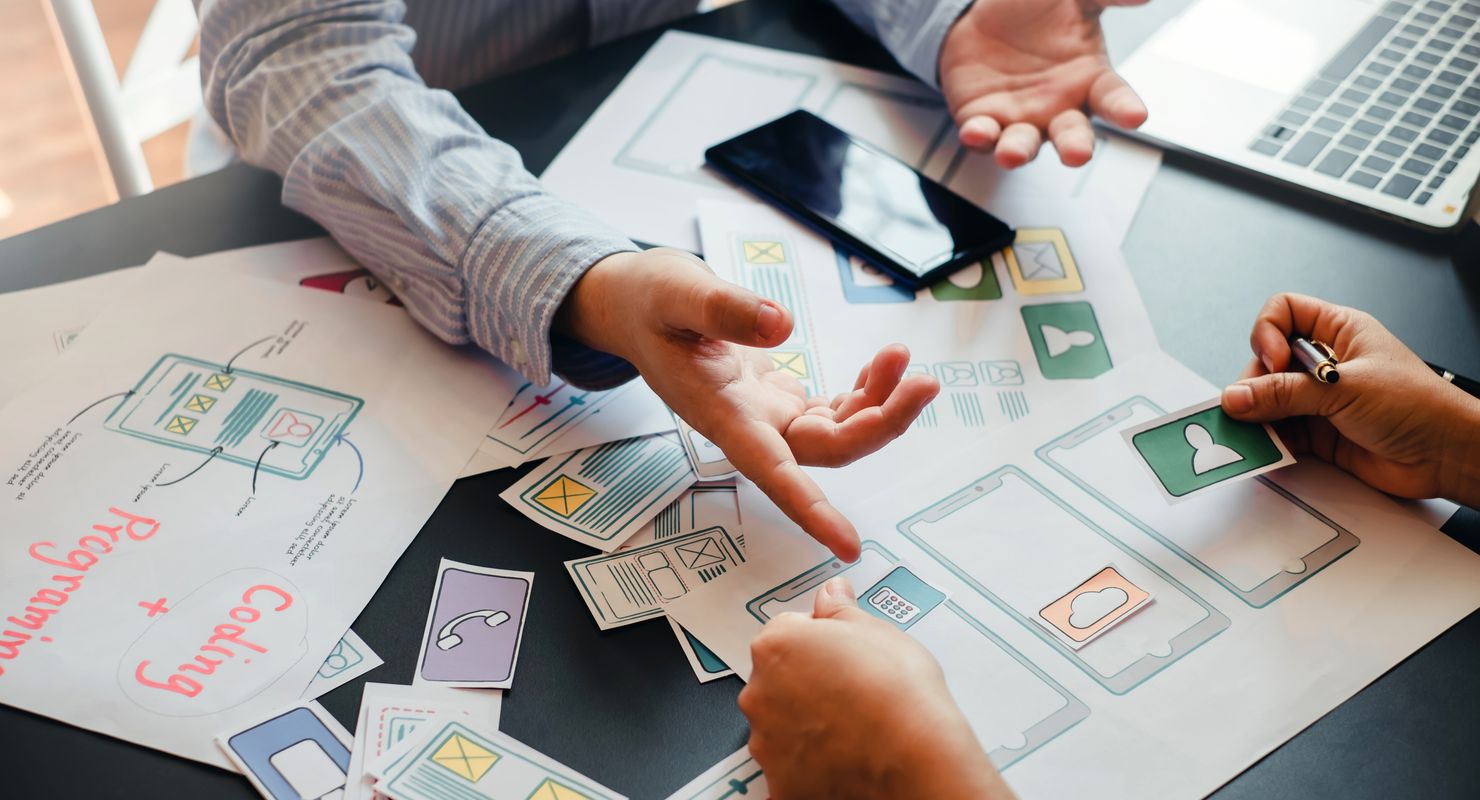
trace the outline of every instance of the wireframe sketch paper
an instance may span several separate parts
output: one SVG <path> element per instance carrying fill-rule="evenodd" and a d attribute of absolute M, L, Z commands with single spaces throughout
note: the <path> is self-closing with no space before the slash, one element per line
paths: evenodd
<path fill-rule="evenodd" d="M 882 346 L 896 340 L 911 348 L 910 371 L 936 376 L 942 393 L 926 408 L 902 440 L 927 439 L 942 445 L 1019 420 L 1062 391 L 1066 381 L 1087 381 L 1138 355 L 1158 351 L 1154 332 L 1118 247 L 1097 222 L 1093 209 L 1066 204 L 1035 209 L 1025 220 L 1013 247 L 919 292 L 908 290 L 777 211 L 758 203 L 705 201 L 700 204 L 700 223 L 707 259 L 719 275 L 788 307 L 795 321 L 792 336 L 769 354 L 778 369 L 798 379 L 810 394 L 827 396 L 851 389 L 858 370 Z M 889 470 L 898 459 L 885 454 L 850 465 L 849 471 Z M 858 335 L 860 331 L 879 331 L 877 336 Z"/>
<path fill-rule="evenodd" d="M 743 568 L 747 559 L 741 535 L 715 525 L 689 534 L 664 539 L 648 545 L 566 562 L 566 568 L 599 628 L 605 630 L 663 616 L 667 605 L 728 572 Z"/>
<path fill-rule="evenodd" d="M 508 396 L 473 353 L 444 346 L 397 309 L 215 272 L 162 266 L 147 269 L 129 291 L 93 321 L 67 354 L 7 406 L 0 422 L 0 550 L 0 604 L 19 620 L 0 634 L 0 702 L 182 756 L 226 766 L 211 738 L 299 698 L 476 447 Z"/>
<path fill-rule="evenodd" d="M 718 526 L 735 533 L 740 549 L 744 548 L 743 534 L 740 522 L 735 479 L 697 483 L 688 489 L 624 542 L 619 549 L 624 550 L 643 546 L 685 535 L 707 528 Z"/>
<path fill-rule="evenodd" d="M 372 650 L 354 631 L 350 629 L 336 644 L 317 671 L 302 696 L 305 700 L 318 698 L 339 687 L 346 684 L 384 664 L 383 659 Z"/>
<path fill-rule="evenodd" d="M 772 613 L 810 603 L 816 586 L 833 573 L 849 576 L 861 600 L 872 598 L 882 577 L 901 560 L 947 597 L 907 630 L 940 658 L 949 687 L 996 763 L 1021 797 L 1200 797 L 1208 794 L 1480 605 L 1480 557 L 1436 531 L 1399 505 L 1328 465 L 1312 460 L 1168 505 L 1147 477 L 1120 432 L 1209 396 L 1214 388 L 1162 354 L 1128 363 L 1041 408 L 1043 413 L 953 450 L 907 441 L 895 457 L 923 467 L 884 494 L 849 469 L 815 474 L 865 536 L 864 558 L 843 565 L 815 546 L 749 483 L 737 484 L 750 562 L 668 603 L 664 610 L 743 676 L 750 674 L 748 641 Z M 1124 590 L 1126 600 L 1079 610 L 1086 630 L 1105 623 L 1076 648 L 1041 615 L 1067 596 L 1070 617 L 1076 595 L 1112 588 Z M 932 626 L 948 623 L 958 632 L 941 648 Z"/>
<path fill-rule="evenodd" d="M 451 689 L 432 685 L 408 686 L 367 682 L 364 687 L 344 800 L 369 799 L 373 794 L 374 779 L 365 773 L 380 763 L 381 758 L 406 739 L 428 720 L 440 718 L 461 719 L 474 728 L 497 730 L 500 715 L 502 691 L 492 689 Z"/>
<path fill-rule="evenodd" d="M 440 719 L 417 730 L 407 741 L 389 755 L 391 762 L 382 772 L 379 789 L 400 800 L 470 800 L 481 797 L 490 800 L 616 800 L 622 796 L 507 735 L 491 729 L 476 728 L 455 719 Z"/>
<path fill-rule="evenodd" d="M 763 773 L 750 754 L 747 747 L 741 747 L 738 751 L 727 757 L 670 795 L 666 800 L 728 800 L 737 796 L 763 798 L 769 797 L 769 790 Z"/>
<path fill-rule="evenodd" d="M 1044 201 L 1092 200 L 1101 206 L 1115 245 L 1121 241 L 1160 162 L 1160 151 L 1122 139 L 1100 138 L 1091 164 L 1079 169 L 1065 168 L 1050 156 L 1012 172 L 997 169 L 989 156 L 969 153 L 959 146 L 955 127 L 939 95 L 919 82 L 814 57 L 671 30 L 663 34 L 543 173 L 542 182 L 553 192 L 575 202 L 624 233 L 645 242 L 695 250 L 694 209 L 698 199 L 738 199 L 740 192 L 704 168 L 704 149 L 799 108 L 805 108 L 855 136 L 876 145 L 1017 226 L 1015 202 L 1022 197 Z"/>
<path fill-rule="evenodd" d="M 440 563 L 418 660 L 415 682 L 451 687 L 509 688 L 512 684 L 535 574 L 470 565 L 443 558 Z"/>
<path fill-rule="evenodd" d="M 696 482 L 687 457 L 676 433 L 666 433 L 616 441 L 548 459 L 500 494 L 503 500 L 545 528 L 604 551 L 613 551 Z"/>

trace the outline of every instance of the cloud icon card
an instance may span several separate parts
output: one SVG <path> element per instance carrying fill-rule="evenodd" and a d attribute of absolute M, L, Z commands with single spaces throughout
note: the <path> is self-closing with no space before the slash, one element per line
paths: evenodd
<path fill-rule="evenodd" d="M 1109 565 L 1037 612 L 1039 621 L 1069 647 L 1078 650 L 1151 602 L 1152 595 L 1125 578 L 1114 565 Z"/>

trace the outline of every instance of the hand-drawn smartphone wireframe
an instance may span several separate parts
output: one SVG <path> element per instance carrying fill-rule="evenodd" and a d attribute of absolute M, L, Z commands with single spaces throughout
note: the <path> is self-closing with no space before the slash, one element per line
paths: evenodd
<path fill-rule="evenodd" d="M 771 233 L 749 233 L 731 235 L 732 281 L 780 304 L 791 312 L 793 319 L 792 335 L 780 346 L 768 352 L 776 369 L 802 383 L 809 395 L 826 394 L 826 386 L 816 348 L 816 340 L 811 312 L 799 274 L 798 251 L 791 239 Z"/>
<path fill-rule="evenodd" d="M 1166 572 L 1095 525 L 1016 466 L 1004 465 L 898 524 L 899 531 L 966 584 L 1113 693 L 1124 694 L 1219 634 L 1231 624 L 1226 616 Z M 1105 634 L 1075 651 L 1032 620 L 1039 610 L 1109 563 L 1114 563 L 1128 580 L 1153 595 L 1155 601 Z"/>
<path fill-rule="evenodd" d="M 176 354 L 163 355 L 114 409 L 105 422 L 105 428 L 162 445 L 203 454 L 219 451 L 216 458 L 250 467 L 260 466 L 260 471 L 298 480 L 308 477 L 363 407 L 363 400 L 343 393 L 242 368 L 227 370 L 224 365 Z"/>
<path fill-rule="evenodd" d="M 928 587 L 923 593 L 906 581 L 885 587 L 903 567 L 889 568 L 899 560 L 875 540 L 865 540 L 859 561 L 849 564 L 830 558 L 746 603 L 751 614 L 763 622 L 785 611 L 810 612 L 816 588 L 833 576 L 867 575 L 871 585 L 855 585 L 861 604 L 866 604 L 886 588 L 894 590 L 919 608 L 917 612 L 901 615 L 895 623 L 927 647 L 941 662 L 951 690 L 998 769 L 1005 769 L 1088 717 L 1090 712 L 1086 705 L 958 605 Z"/>
<path fill-rule="evenodd" d="M 1359 545 L 1359 538 L 1268 477 L 1262 476 L 1169 506 L 1156 492 L 1140 492 L 1117 477 L 1138 472 L 1135 453 L 1123 442 L 1121 431 L 1163 416 L 1166 412 L 1145 397 L 1132 397 L 1038 449 L 1038 457 L 1134 526 L 1153 537 L 1254 608 L 1265 606 L 1350 552 Z"/>

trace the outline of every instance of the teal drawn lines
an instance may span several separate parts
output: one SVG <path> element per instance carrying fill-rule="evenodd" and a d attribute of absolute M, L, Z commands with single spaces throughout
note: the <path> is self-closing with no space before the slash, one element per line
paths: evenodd
<path fill-rule="evenodd" d="M 607 491 L 596 501 L 586 504 L 575 514 L 574 521 L 579 525 L 601 532 L 620 524 L 620 520 L 636 501 L 651 492 L 656 491 L 668 481 L 681 463 L 687 464 L 686 455 L 680 451 L 669 450 L 655 452 L 649 451 L 637 454 L 640 458 L 614 490 Z M 586 474 L 584 469 L 578 474 Z"/>
<path fill-rule="evenodd" d="M 765 795 L 761 791 L 765 786 L 763 772 L 752 757 L 746 760 L 705 786 L 698 788 L 687 800 L 698 800 L 710 798 L 714 800 L 727 800 L 738 797 L 762 799 Z M 722 794 L 710 795 L 711 791 L 724 787 Z M 763 782 L 761 787 L 751 786 L 757 781 Z"/>
<path fill-rule="evenodd" d="M 546 479 L 537 480 L 519 496 L 526 507 L 563 527 L 595 539 L 608 540 L 620 533 L 627 522 L 648 509 L 681 484 L 693 483 L 693 475 L 686 452 L 673 434 L 662 434 L 624 440 L 600 446 L 593 451 L 579 451 L 547 460 Z M 552 505 L 545 496 L 555 484 L 576 481 L 583 495 L 578 501 Z"/>
<path fill-rule="evenodd" d="M 1015 465 L 1003 466 L 900 522 L 897 530 L 963 583 L 1011 617 L 1036 637 L 1054 649 L 1110 692 L 1119 695 L 1125 694 L 1218 635 L 1230 625 L 1228 617 L 1140 553 L 1127 546 L 1048 490 Z M 989 496 L 994 490 L 1002 488 L 1007 477 L 1015 478 L 1063 511 L 1087 531 L 1092 532 L 1151 572 L 1202 609 L 1205 617 L 1170 639 L 1171 652 L 1164 655 L 1147 655 L 1113 675 L 1103 675 L 1084 661 L 1081 654 L 1069 648 L 1017 608 L 1003 600 L 974 576 L 964 571 L 948 556 L 942 553 L 913 528 L 917 525 L 938 523 L 971 504 Z"/>
<path fill-rule="evenodd" d="M 180 382 L 172 392 L 173 402 L 164 409 L 155 421 L 155 425 L 161 425 L 164 421 L 179 405 L 182 401 L 186 392 L 199 380 L 200 373 L 192 371 L 183 376 Z"/>
<path fill-rule="evenodd" d="M 245 438 L 258 424 L 277 400 L 279 395 L 256 389 L 250 389 L 243 398 L 228 414 L 223 422 L 223 426 L 215 439 L 215 443 L 227 447 L 233 447 L 241 443 Z"/>
<path fill-rule="evenodd" d="M 1028 415 L 1029 411 L 1026 395 L 1023 391 L 1004 391 L 999 393 L 998 398 L 1001 411 L 1012 422 Z"/>
<path fill-rule="evenodd" d="M 921 429 L 932 429 L 938 426 L 938 416 L 933 400 L 932 403 L 927 405 L 916 419 L 912 426 Z"/>
<path fill-rule="evenodd" d="M 1055 458 L 1055 451 L 1069 450 L 1084 444 L 1097 435 L 1117 435 L 1111 428 L 1114 420 L 1129 419 L 1138 405 L 1154 418 L 1166 414 L 1162 408 L 1143 396 L 1135 396 L 1039 448 L 1036 453 L 1041 460 L 1134 527 L 1147 534 L 1252 607 L 1263 608 L 1355 549 L 1361 541 L 1354 534 L 1278 484 L 1262 475 L 1254 479 L 1332 530 L 1332 538 L 1301 558 L 1302 570 L 1297 573 L 1282 571 L 1247 590 L 1189 551 L 1169 536 L 1145 522 L 1112 500 L 1092 484 Z"/>
<path fill-rule="evenodd" d="M 825 394 L 826 384 L 817 351 L 810 310 L 799 277 L 794 243 L 789 239 L 772 233 L 731 235 L 731 249 L 736 282 L 776 302 L 789 310 L 793 317 L 792 335 L 772 354 L 773 360 L 784 373 L 796 378 L 810 394 Z M 792 358 L 793 352 L 801 350 L 800 359 Z M 783 355 L 786 365 L 775 359 Z"/>
<path fill-rule="evenodd" d="M 986 426 L 986 418 L 979 398 L 976 394 L 962 393 L 951 393 L 952 404 L 958 419 L 964 426 L 971 428 L 980 428 Z"/>

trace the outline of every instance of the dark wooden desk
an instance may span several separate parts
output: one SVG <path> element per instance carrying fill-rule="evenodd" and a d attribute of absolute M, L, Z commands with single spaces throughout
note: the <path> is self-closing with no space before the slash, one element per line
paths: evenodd
<path fill-rule="evenodd" d="M 496 498 L 518 475 L 504 471 L 457 482 L 354 627 L 388 663 L 367 677 L 382 682 L 409 683 L 438 557 L 538 572 L 517 687 L 505 698 L 503 727 L 523 741 L 637 799 L 664 796 L 745 742 L 745 724 L 734 703 L 737 679 L 698 686 L 666 626 L 647 624 L 605 633 L 597 632 L 560 563 L 587 550 L 528 521 Z M 1153 184 L 1124 247 L 1164 348 L 1215 382 L 1231 378 L 1246 359 L 1245 337 L 1252 315 L 1268 294 L 1285 288 L 1309 292 L 1372 310 L 1425 356 L 1468 374 L 1480 373 L 1480 228 L 1447 239 L 1423 236 L 1173 155 Z M 1480 782 L 1480 689 L 1472 684 L 1480 659 L 1480 615 L 1473 615 L 1224 788 L 1223 797 L 1473 797 Z M 322 233 L 313 223 L 281 207 L 276 177 L 241 165 L 0 242 L 0 292 L 30 287 L 142 263 L 159 249 L 187 256 Z M 252 789 L 239 777 L 0 707 L 0 797 L 251 797 Z M 463 92 L 463 103 L 492 133 L 516 146 L 534 171 L 541 171 L 658 35 L 653 31 Z M 678 24 L 680 28 L 892 70 L 891 59 L 821 2 L 751 1 Z M 1113 50 L 1122 53 L 1188 0 L 1159 0 L 1146 10 L 1116 11 L 1111 25 Z M 360 695 L 359 681 L 324 697 L 324 705 L 348 725 L 354 722 Z M 1474 548 L 1480 545 L 1480 514 L 1465 510 L 1446 529 Z"/>

